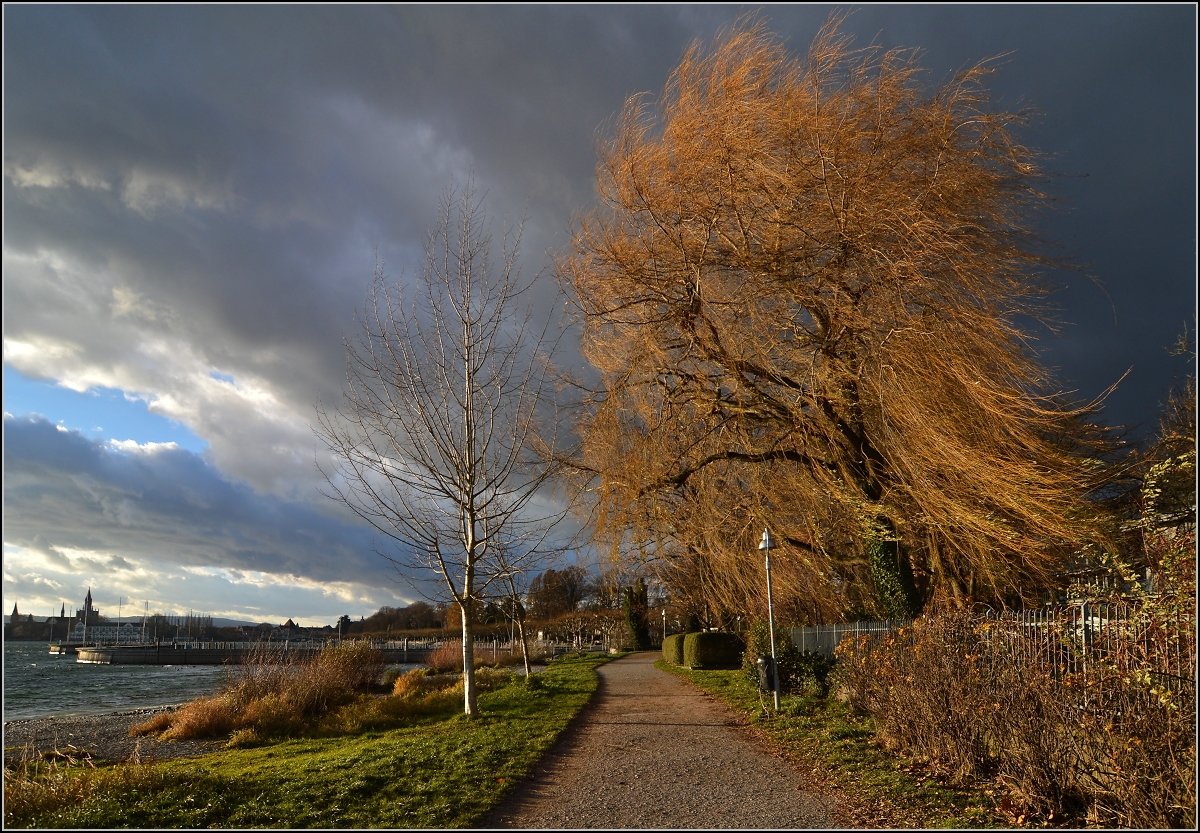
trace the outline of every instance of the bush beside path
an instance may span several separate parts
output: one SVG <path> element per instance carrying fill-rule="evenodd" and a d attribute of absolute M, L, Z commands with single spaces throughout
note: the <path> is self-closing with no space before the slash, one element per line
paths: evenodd
<path fill-rule="evenodd" d="M 658 653 L 636 654 L 597 668 L 601 683 L 589 708 L 527 779 L 500 806 L 481 821 L 481 827 L 546 828 L 827 828 L 833 823 L 834 801 L 808 789 L 802 775 L 786 760 L 764 747 L 731 710 L 683 681 L 654 667 Z"/>

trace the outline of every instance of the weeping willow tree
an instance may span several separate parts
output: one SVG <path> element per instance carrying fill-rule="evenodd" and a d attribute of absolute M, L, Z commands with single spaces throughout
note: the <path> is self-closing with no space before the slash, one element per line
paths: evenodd
<path fill-rule="evenodd" d="M 1049 321 L 1042 271 L 1052 265 L 1031 224 L 1044 199 L 1037 160 L 1015 137 L 1022 115 L 991 112 L 984 83 L 992 69 L 982 64 L 927 92 L 912 51 L 853 50 L 835 18 L 820 32 L 804 61 L 793 58 L 761 22 L 743 21 L 708 48 L 692 46 L 655 103 L 642 94 L 628 99 L 599 155 L 600 208 L 576 221 L 572 249 L 557 261 L 558 274 L 582 322 L 582 350 L 600 378 L 579 425 L 578 483 L 594 498 L 598 539 L 652 555 L 675 594 L 738 611 L 763 607 L 757 538 L 767 523 L 783 546 L 774 562 L 780 594 L 795 618 L 830 619 L 853 609 L 898 615 L 914 612 L 931 598 L 955 602 L 1034 596 L 1051 584 L 1069 551 L 1099 536 L 1087 497 L 1105 475 L 1095 458 L 1108 440 L 1089 423 L 1090 409 L 1068 406 L 1031 347 L 1030 326 Z"/>

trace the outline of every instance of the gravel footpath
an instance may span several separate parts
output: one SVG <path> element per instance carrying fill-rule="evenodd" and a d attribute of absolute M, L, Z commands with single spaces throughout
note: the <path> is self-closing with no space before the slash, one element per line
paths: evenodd
<path fill-rule="evenodd" d="M 5 722 L 3 733 L 5 764 L 37 758 L 57 750 L 74 758 L 90 755 L 94 760 L 121 761 L 133 758 L 135 749 L 140 760 L 175 758 L 201 755 L 221 748 L 222 742 L 197 740 L 160 741 L 153 737 L 132 738 L 128 736 L 129 728 L 148 719 L 156 712 L 176 707 L 166 706 L 161 708 L 91 716 L 53 717 Z"/>
<path fill-rule="evenodd" d="M 676 677 L 654 668 L 658 653 L 640 653 L 599 667 L 600 686 L 590 705 L 528 779 L 478 826 L 486 828 L 827 828 L 833 824 L 834 800 L 803 789 L 803 777 L 793 766 L 764 747 L 731 710 Z"/>

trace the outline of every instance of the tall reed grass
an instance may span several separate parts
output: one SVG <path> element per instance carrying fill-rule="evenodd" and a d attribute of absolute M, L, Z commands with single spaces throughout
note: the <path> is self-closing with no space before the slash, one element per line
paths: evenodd
<path fill-rule="evenodd" d="M 56 749 L 40 758 L 29 753 L 12 764 L 6 761 L 4 769 L 4 825 L 5 829 L 29 825 L 29 819 L 63 808 L 82 804 L 95 794 L 118 791 L 141 790 L 148 793 L 161 785 L 164 777 L 148 763 L 141 761 L 136 751 L 130 761 L 116 767 L 96 768 L 87 756 L 82 757 Z"/>
<path fill-rule="evenodd" d="M 231 673 L 216 696 L 195 700 L 173 712 L 162 712 L 129 730 L 132 735 L 158 735 L 162 740 L 229 736 L 232 747 L 252 745 L 273 737 L 284 737 L 310 733 L 352 733 L 458 709 L 463 697 L 461 675 L 456 673 L 452 659 L 456 655 L 461 670 L 461 650 L 450 644 L 432 658 L 429 669 L 415 669 L 395 679 L 390 694 L 372 691 L 383 677 L 384 664 L 380 653 L 359 642 L 325 649 L 309 660 L 287 661 L 280 653 L 264 650 L 253 653 Z M 508 683 L 513 677 L 508 671 L 480 667 L 475 676 L 481 693 Z M 437 673 L 440 665 L 449 673 Z"/>
<path fill-rule="evenodd" d="M 192 701 L 174 712 L 163 712 L 130 729 L 131 735 L 159 734 L 162 739 L 216 737 L 235 732 L 235 740 L 247 741 L 269 736 L 293 734 L 316 726 L 326 715 L 367 692 L 381 677 L 384 667 L 383 655 L 365 643 L 352 642 L 326 648 L 310 658 L 292 659 L 271 648 L 254 649 L 229 675 L 215 696 Z"/>

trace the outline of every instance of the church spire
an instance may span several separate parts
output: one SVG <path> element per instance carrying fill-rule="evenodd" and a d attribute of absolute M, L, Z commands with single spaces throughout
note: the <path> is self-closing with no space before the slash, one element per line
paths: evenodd
<path fill-rule="evenodd" d="M 16 602 L 14 602 L 14 607 L 11 615 L 11 619 L 14 623 L 19 615 L 18 607 Z"/>

